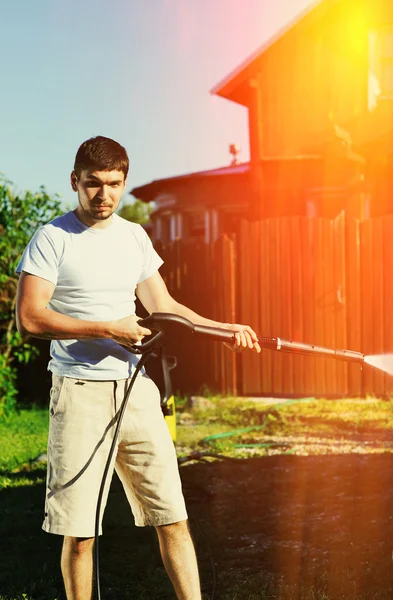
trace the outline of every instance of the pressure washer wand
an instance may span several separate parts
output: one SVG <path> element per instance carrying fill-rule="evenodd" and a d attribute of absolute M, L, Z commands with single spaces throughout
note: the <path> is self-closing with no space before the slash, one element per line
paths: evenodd
<path fill-rule="evenodd" d="M 348 350 L 344 350 L 340 349 L 336 350 L 320 346 L 313 345 L 300 342 L 289 341 L 284 339 L 278 338 L 262 337 L 258 339 L 260 346 L 267 349 L 296 354 L 307 355 L 324 357 L 329 358 L 329 357 L 345 361 L 358 362 L 364 363 L 365 355 L 359 352 Z"/>
<path fill-rule="evenodd" d="M 154 313 L 139 321 L 139 324 L 150 329 L 159 331 L 162 335 L 168 333 L 172 336 L 176 336 L 176 333 L 181 334 L 186 330 L 195 335 L 200 335 L 208 338 L 213 341 L 234 341 L 235 332 L 231 330 L 201 325 L 197 325 L 185 318 L 171 313 Z M 259 337 L 258 340 L 261 347 L 271 350 L 279 351 L 288 353 L 333 358 L 349 362 L 358 362 L 363 363 L 365 359 L 365 355 L 359 352 L 341 349 L 337 350 L 300 342 L 289 341 L 278 337 Z M 144 345 L 148 350 L 154 342 L 154 338 Z"/>

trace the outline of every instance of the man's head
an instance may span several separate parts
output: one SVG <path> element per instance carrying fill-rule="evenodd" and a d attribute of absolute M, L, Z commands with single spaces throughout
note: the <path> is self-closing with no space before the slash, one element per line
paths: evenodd
<path fill-rule="evenodd" d="M 74 171 L 78 178 L 84 170 L 100 171 L 122 171 L 126 180 L 129 168 L 129 161 L 127 153 L 124 147 L 117 142 L 109 138 L 102 136 L 98 136 L 89 139 L 82 143 L 77 152 L 74 165 Z"/>
<path fill-rule="evenodd" d="M 125 188 L 127 173 L 128 175 L 129 162 L 126 150 L 114 140 L 101 136 L 97 136 L 86 141 L 79 147 L 75 160 L 74 169 L 71 174 L 71 185 L 73 190 L 77 192 L 79 205 L 75 212 L 79 219 L 88 226 L 105 227 L 110 224 L 110 218 L 118 206 Z"/>

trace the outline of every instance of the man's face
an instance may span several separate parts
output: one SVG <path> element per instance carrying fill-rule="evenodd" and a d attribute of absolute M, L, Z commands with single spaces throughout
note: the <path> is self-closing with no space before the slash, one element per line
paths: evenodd
<path fill-rule="evenodd" d="M 105 227 L 110 223 L 110 218 L 115 210 L 117 209 L 124 191 L 126 183 L 123 171 L 106 171 L 82 170 L 79 179 L 74 171 L 71 174 L 71 183 L 72 189 L 78 193 L 78 199 L 79 205 L 75 212 L 79 219 L 88 226 Z"/>

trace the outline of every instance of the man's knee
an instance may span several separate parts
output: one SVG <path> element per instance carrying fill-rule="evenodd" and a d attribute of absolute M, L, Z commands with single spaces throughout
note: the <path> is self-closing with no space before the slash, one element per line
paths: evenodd
<path fill-rule="evenodd" d="M 182 539 L 180 538 L 189 539 L 190 537 L 190 533 L 189 529 L 188 520 L 184 520 L 172 524 L 156 526 L 155 528 L 159 537 L 170 539 L 171 538 Z"/>
<path fill-rule="evenodd" d="M 70 553 L 77 556 L 82 556 L 87 554 L 91 554 L 94 544 L 94 538 L 80 538 L 76 537 L 64 536 L 63 547 L 63 551 Z"/>

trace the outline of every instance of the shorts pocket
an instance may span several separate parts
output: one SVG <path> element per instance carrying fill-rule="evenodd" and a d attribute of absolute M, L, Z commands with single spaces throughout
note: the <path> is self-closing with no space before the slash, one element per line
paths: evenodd
<path fill-rule="evenodd" d="M 65 394 L 67 379 L 66 377 L 58 376 L 53 374 L 52 379 L 52 387 L 50 391 L 50 396 L 49 411 L 50 417 L 55 417 L 61 410 L 63 406 L 66 393 Z"/>
<path fill-rule="evenodd" d="M 140 410 L 150 410 L 160 409 L 161 399 L 161 395 L 159 390 L 155 383 L 150 378 L 143 376 L 136 380 L 133 390 L 132 400 L 129 402 L 133 409 Z"/>

